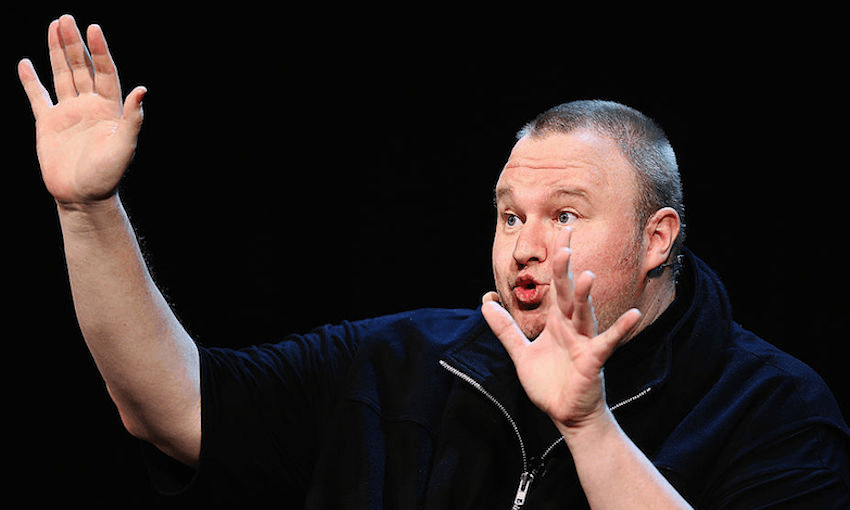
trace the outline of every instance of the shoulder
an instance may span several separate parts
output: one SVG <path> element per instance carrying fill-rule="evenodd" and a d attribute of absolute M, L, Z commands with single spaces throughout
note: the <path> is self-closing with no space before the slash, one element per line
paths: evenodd
<path fill-rule="evenodd" d="M 324 364 L 338 358 L 346 360 L 367 359 L 377 351 L 393 351 L 398 356 L 427 352 L 440 353 L 463 341 L 486 324 L 478 310 L 464 309 L 419 309 L 395 314 L 320 326 L 305 333 L 291 334 L 277 342 L 260 344 L 235 350 L 226 348 L 201 348 L 202 356 L 220 365 L 246 364 L 255 368 L 276 366 L 282 364 Z"/>
<path fill-rule="evenodd" d="M 395 346 L 408 348 L 417 345 L 429 349 L 444 350 L 462 341 L 485 325 L 480 311 L 471 309 L 451 309 L 427 308 L 372 318 L 351 323 L 354 331 L 360 340 L 362 348 L 389 343 Z"/>
<path fill-rule="evenodd" d="M 848 478 L 848 429 L 833 395 L 823 380 L 807 365 L 737 325 L 733 324 L 733 341 L 728 345 L 726 365 L 723 375 L 712 391 L 716 397 L 711 418 L 702 430 L 716 432 L 714 441 L 709 441 L 716 449 L 711 457 L 715 472 L 706 478 L 707 483 L 702 492 L 719 506 L 721 502 L 753 508 L 769 501 L 799 502 L 796 498 L 812 498 L 809 504 L 819 507 L 814 501 L 834 501 L 836 497 L 847 499 L 850 485 Z"/>
<path fill-rule="evenodd" d="M 826 425 L 848 433 L 848 429 L 835 398 L 824 380 L 809 366 L 737 324 L 733 324 L 732 333 L 733 340 L 727 351 L 727 369 L 723 379 L 729 379 L 730 386 L 737 386 L 737 391 L 731 394 L 733 401 L 751 408 L 753 418 L 763 423 L 769 423 L 774 430 L 811 425 Z"/>

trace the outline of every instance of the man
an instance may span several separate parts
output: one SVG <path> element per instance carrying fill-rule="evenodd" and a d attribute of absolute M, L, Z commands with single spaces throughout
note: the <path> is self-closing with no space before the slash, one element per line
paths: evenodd
<path fill-rule="evenodd" d="M 245 507 L 255 502 L 316 508 L 686 508 L 846 507 L 850 502 L 846 425 L 828 389 L 812 371 L 733 323 L 722 284 L 704 264 L 684 247 L 683 205 L 675 157 L 662 131 L 642 114 L 619 104 L 593 101 L 570 103 L 547 111 L 523 129 L 496 185 L 497 226 L 492 251 L 496 291 L 485 294 L 480 310 L 424 310 L 321 328 L 280 342 L 237 351 L 198 347 L 179 323 L 151 279 L 116 188 L 134 153 L 145 89 L 138 86 L 123 100 L 115 68 L 100 27 L 89 26 L 86 46 L 72 17 L 64 16 L 49 25 L 48 40 L 57 101 L 54 105 L 28 60 L 19 63 L 19 74 L 36 117 L 38 154 L 45 185 L 56 201 L 75 306 L 83 334 L 128 431 L 154 446 L 146 451 L 157 486 L 164 493 Z"/>

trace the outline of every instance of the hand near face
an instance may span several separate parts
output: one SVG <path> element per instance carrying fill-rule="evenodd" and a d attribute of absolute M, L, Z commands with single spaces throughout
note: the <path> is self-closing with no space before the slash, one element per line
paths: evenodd
<path fill-rule="evenodd" d="M 587 270 L 574 280 L 570 268 L 570 245 L 571 229 L 567 228 L 558 234 L 553 262 L 552 290 L 557 294 L 549 308 L 544 329 L 534 341 L 529 341 L 512 317 L 499 303 L 496 293 L 485 294 L 482 312 L 486 320 L 513 360 L 521 383 L 530 399 L 553 420 L 562 433 L 581 427 L 606 413 L 602 368 L 615 349 L 642 317 L 636 308 L 623 313 L 605 332 L 598 334 L 590 293 L 595 276 Z"/>

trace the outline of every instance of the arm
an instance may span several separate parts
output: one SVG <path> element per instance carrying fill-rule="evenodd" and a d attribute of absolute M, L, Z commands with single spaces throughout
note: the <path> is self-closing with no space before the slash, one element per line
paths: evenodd
<path fill-rule="evenodd" d="M 613 416 L 606 410 L 596 423 L 589 423 L 574 430 L 567 426 L 558 425 L 573 456 L 580 481 L 592 508 L 599 509 L 631 508 L 676 509 L 691 508 L 620 428 Z"/>
<path fill-rule="evenodd" d="M 596 336 L 595 318 L 589 298 L 594 275 L 586 271 L 573 282 L 569 267 L 570 253 L 569 246 L 571 231 L 566 228 L 558 238 L 559 248 L 554 260 L 553 288 L 556 293 L 557 306 L 550 306 L 544 331 L 532 343 L 527 339 L 507 311 L 498 304 L 495 292 L 485 296 L 482 311 L 490 327 L 505 347 L 515 364 L 520 381 L 530 399 L 550 417 L 563 435 L 573 457 L 582 487 L 592 508 L 597 509 L 641 508 L 691 508 L 621 430 L 605 402 L 602 367 L 615 348 L 639 321 L 641 314 L 635 309 L 627 311 L 605 332 Z"/>
<path fill-rule="evenodd" d="M 187 464 L 196 464 L 200 449 L 200 401 L 198 352 L 190 336 L 184 331 L 149 275 L 131 225 L 118 197 L 117 186 L 132 158 L 142 120 L 141 102 L 146 90 L 140 86 L 132 91 L 123 104 L 117 73 L 101 29 L 93 25 L 87 31 L 90 55 L 73 18 L 66 15 L 50 24 L 47 35 L 57 101 L 54 105 L 28 59 L 20 62 L 18 70 L 36 120 L 37 150 L 44 184 L 56 201 L 75 308 L 82 333 L 126 427 L 132 434 L 149 441 L 173 457 Z"/>

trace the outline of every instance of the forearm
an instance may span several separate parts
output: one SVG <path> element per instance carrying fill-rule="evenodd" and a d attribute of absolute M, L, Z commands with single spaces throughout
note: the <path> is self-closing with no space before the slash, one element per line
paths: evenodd
<path fill-rule="evenodd" d="M 86 342 L 128 429 L 135 435 L 151 441 L 174 457 L 189 463 L 198 457 L 192 451 L 199 449 L 200 419 L 199 363 L 197 348 L 170 309 L 148 272 L 131 225 L 119 199 L 115 196 L 106 202 L 84 208 L 58 207 L 70 281 L 77 317 Z"/>
<path fill-rule="evenodd" d="M 691 508 L 647 458 L 624 433 L 609 412 L 598 421 L 577 431 L 558 426 L 564 435 L 574 460 L 581 485 L 592 509 L 624 509 L 628 508 L 677 509 Z"/>

